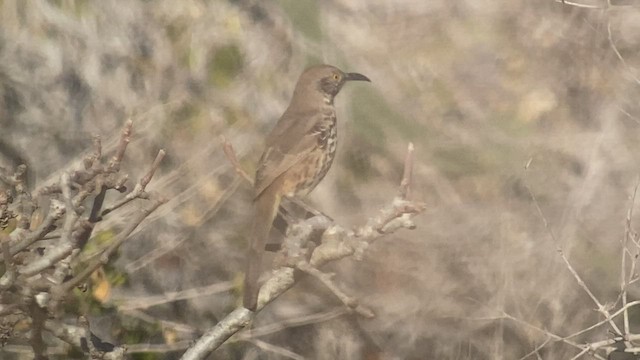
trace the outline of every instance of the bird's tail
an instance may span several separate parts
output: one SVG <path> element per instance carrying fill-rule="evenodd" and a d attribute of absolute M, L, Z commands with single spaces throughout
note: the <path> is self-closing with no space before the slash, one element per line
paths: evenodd
<path fill-rule="evenodd" d="M 244 288 L 243 306 L 250 310 L 255 311 L 257 305 L 257 301 L 259 289 L 258 280 L 261 273 L 261 260 L 265 250 L 265 245 L 275 216 L 280 202 L 280 196 L 275 189 L 267 188 L 255 199 L 255 211 L 250 241 L 251 241 L 246 260 L 246 268 Z"/>

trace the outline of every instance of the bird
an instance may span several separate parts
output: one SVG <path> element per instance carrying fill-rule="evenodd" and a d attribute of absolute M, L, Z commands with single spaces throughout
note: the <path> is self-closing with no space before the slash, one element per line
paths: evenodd
<path fill-rule="evenodd" d="M 250 243 L 246 261 L 243 302 L 245 309 L 256 311 L 259 290 L 258 281 L 261 270 L 261 262 L 266 242 L 281 201 L 282 197 L 302 197 L 314 189 L 325 176 L 332 164 L 335 157 L 337 145 L 337 123 L 334 99 L 347 81 L 372 81 L 367 77 L 359 73 L 342 71 L 334 66 L 323 64 L 309 67 L 300 76 L 297 82 L 289 105 L 266 138 L 264 150 L 257 165 L 254 186 L 254 214 L 250 237 Z"/>

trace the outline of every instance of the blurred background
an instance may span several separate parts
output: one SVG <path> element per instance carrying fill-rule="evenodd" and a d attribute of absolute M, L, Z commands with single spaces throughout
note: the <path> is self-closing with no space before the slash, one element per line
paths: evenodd
<path fill-rule="evenodd" d="M 362 224 L 396 194 L 407 144 L 413 142 L 416 148 L 413 197 L 427 204 L 427 211 L 416 218 L 417 230 L 400 232 L 372 244 L 362 261 L 346 259 L 326 270 L 337 272 L 336 281 L 378 314 L 373 320 L 345 314 L 332 294 L 316 282 L 307 279 L 260 312 L 253 327 L 280 324 L 280 328 L 258 337 L 228 342 L 211 359 L 521 359 L 548 338 L 526 323 L 564 337 L 602 320 L 555 250 L 560 247 L 601 303 L 615 303 L 620 289 L 620 258 L 626 215 L 638 177 L 640 121 L 640 8 L 613 3 L 610 9 L 581 8 L 548 1 L 466 0 L 458 1 L 276 0 L 140 0 L 136 1 L 38 0 L 0 0 L 0 167 L 28 163 L 33 187 L 45 184 L 89 150 L 92 134 L 99 134 L 111 150 L 126 119 L 134 120 L 134 138 L 124 159 L 133 183 L 143 175 L 160 147 L 169 153 L 149 187 L 170 198 L 124 246 L 115 262 L 94 275 L 90 292 L 76 294 L 74 311 L 91 315 L 92 331 L 115 343 L 176 345 L 177 350 L 133 354 L 136 359 L 178 359 L 181 345 L 217 322 L 239 304 L 247 230 L 251 221 L 251 188 L 236 176 L 221 150 L 220 134 L 233 144 L 245 169 L 252 174 L 266 135 L 288 104 L 297 77 L 309 64 L 326 63 L 367 75 L 373 82 L 347 85 L 337 99 L 340 138 L 336 163 L 309 201 L 346 228 Z M 110 216 L 95 232 L 94 243 L 109 241 L 112 231 L 143 204 L 135 203 Z M 549 343 L 539 351 L 539 359 L 568 359 L 580 352 L 565 343 Z M 609 338 L 608 328 L 602 327 L 574 339 L 578 344 Z M 630 302 L 640 297 L 637 287 L 630 290 Z M 638 314 L 632 313 L 632 329 L 638 331 Z M 604 1 L 582 3 L 605 8 Z M 503 311 L 522 321 L 506 319 Z"/>

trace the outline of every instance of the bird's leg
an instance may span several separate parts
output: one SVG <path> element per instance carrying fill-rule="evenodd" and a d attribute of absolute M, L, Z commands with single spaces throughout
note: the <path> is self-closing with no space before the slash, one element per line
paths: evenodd
<path fill-rule="evenodd" d="M 297 199 L 291 198 L 285 198 L 289 201 L 282 202 L 273 223 L 273 228 L 277 230 L 284 237 L 291 226 L 314 215 L 309 216 L 310 212 L 295 203 Z M 275 239 L 271 238 L 266 242 L 265 249 L 268 251 L 275 252 L 281 250 L 282 239 Z M 296 216 L 296 214 L 300 214 L 302 216 Z M 300 213 L 304 212 L 304 214 Z"/>
<path fill-rule="evenodd" d="M 277 230 L 282 234 L 286 234 L 287 229 L 289 225 L 295 223 L 298 219 L 288 211 L 285 207 L 281 205 L 278 210 L 276 217 L 274 220 L 273 227 Z"/>
<path fill-rule="evenodd" d="M 285 235 L 290 225 L 298 221 L 295 216 L 294 216 L 281 204 L 278 210 L 278 212 L 273 222 L 273 228 L 277 230 L 283 236 Z M 271 238 L 265 243 L 265 250 L 273 252 L 280 251 L 282 244 L 282 238 L 275 240 Z"/>
<path fill-rule="evenodd" d="M 290 226 L 301 221 L 309 219 L 316 216 L 324 217 L 330 221 L 334 220 L 325 214 L 306 203 L 299 198 L 289 197 L 283 197 L 288 201 L 282 201 L 273 224 L 273 228 L 277 229 L 283 236 L 286 234 Z M 282 246 L 282 242 L 281 239 L 274 240 L 273 238 L 266 242 L 265 249 L 268 251 L 275 252 L 280 250 Z M 313 236 L 311 237 L 313 241 L 319 242 L 321 233 L 317 233 L 318 236 Z M 296 216 L 295 214 L 300 214 L 300 216 Z"/>
<path fill-rule="evenodd" d="M 290 203 L 294 204 L 297 208 L 301 209 L 306 213 L 301 218 L 308 219 L 315 216 L 321 216 L 333 221 L 333 219 L 329 216 L 312 206 L 303 200 L 299 198 L 287 198 Z"/>

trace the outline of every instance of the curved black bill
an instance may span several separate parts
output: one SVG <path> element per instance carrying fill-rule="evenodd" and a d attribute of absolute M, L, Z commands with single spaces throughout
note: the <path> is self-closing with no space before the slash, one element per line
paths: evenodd
<path fill-rule="evenodd" d="M 346 73 L 346 81 L 366 81 L 371 82 L 371 80 L 367 77 L 366 76 L 359 73 Z"/>

